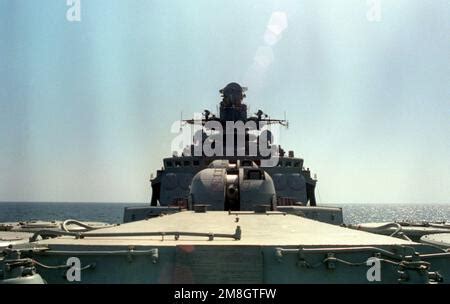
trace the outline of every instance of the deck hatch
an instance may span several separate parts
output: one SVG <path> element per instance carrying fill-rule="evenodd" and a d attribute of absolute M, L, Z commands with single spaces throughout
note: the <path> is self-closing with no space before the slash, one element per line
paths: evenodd
<path fill-rule="evenodd" d="M 253 283 L 263 283 L 263 256 L 260 246 L 236 246 L 232 247 L 218 246 L 193 246 L 179 245 L 176 249 L 174 276 L 174 283 L 179 284 L 191 284 L 189 283 L 201 284 L 232 283 L 239 284 L 244 283 L 248 284 Z"/>

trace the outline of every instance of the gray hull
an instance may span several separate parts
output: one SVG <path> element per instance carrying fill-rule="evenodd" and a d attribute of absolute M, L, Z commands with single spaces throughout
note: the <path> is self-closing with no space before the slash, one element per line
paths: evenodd
<path fill-rule="evenodd" d="M 118 283 L 217 283 L 221 284 L 236 283 L 389 283 L 429 283 L 450 280 L 450 253 L 432 246 L 337 226 L 279 212 L 256 213 L 252 212 L 213 212 L 199 213 L 185 211 L 148 220 L 133 222 L 114 227 L 42 240 L 13 248 L 3 262 L 3 266 L 12 261 L 11 257 L 21 251 L 20 260 L 31 259 L 38 274 L 48 283 Z M 69 258 L 78 258 L 81 264 L 74 267 L 66 266 Z M 379 263 L 379 277 L 374 276 L 376 263 L 369 262 L 375 257 Z M 73 275 L 77 269 L 81 269 L 78 278 Z"/>

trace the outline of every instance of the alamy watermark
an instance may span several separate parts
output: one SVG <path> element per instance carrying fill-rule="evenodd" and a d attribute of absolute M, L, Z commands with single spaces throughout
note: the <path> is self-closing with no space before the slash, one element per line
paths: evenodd
<path fill-rule="evenodd" d="M 244 123 L 243 121 L 227 121 L 223 124 L 221 121 L 215 120 L 203 121 L 201 113 L 195 113 L 193 122 L 191 125 L 180 128 L 183 122 L 179 121 L 174 122 L 171 127 L 171 133 L 179 134 L 172 140 L 171 147 L 172 153 L 176 156 L 181 152 L 183 156 L 205 156 L 209 157 L 216 156 L 257 156 L 261 157 L 261 166 L 266 167 L 272 167 L 277 165 L 279 157 L 278 140 L 280 132 L 280 126 L 268 123 L 264 121 L 257 121 L 249 120 Z"/>
<path fill-rule="evenodd" d="M 66 0 L 66 5 L 69 6 L 69 7 L 66 12 L 66 17 L 67 21 L 72 22 L 80 22 L 81 20 L 81 0 Z"/>
<path fill-rule="evenodd" d="M 67 281 L 72 282 L 80 282 L 81 280 L 81 262 L 79 258 L 75 257 L 71 257 L 67 259 L 66 264 L 69 268 L 66 272 L 66 277 Z"/>
<path fill-rule="evenodd" d="M 366 12 L 366 17 L 369 22 L 380 22 L 382 17 L 381 2 L 381 0 L 367 0 L 366 2 L 368 7 L 367 14 Z"/>
<path fill-rule="evenodd" d="M 369 282 L 380 282 L 381 280 L 381 261 L 380 259 L 375 257 L 371 257 L 366 261 L 366 265 L 371 267 L 367 270 L 366 275 L 366 277 Z"/>

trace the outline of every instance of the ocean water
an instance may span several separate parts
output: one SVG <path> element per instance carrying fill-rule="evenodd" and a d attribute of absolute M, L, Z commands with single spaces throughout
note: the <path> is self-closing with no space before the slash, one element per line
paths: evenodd
<path fill-rule="evenodd" d="M 122 222 L 124 208 L 128 206 L 148 206 L 148 203 L 143 204 L 135 203 L 61 203 L 25 202 L 0 202 L 0 222 L 34 220 L 54 220 L 75 219 L 83 221 L 98 221 L 112 223 L 118 223 Z M 343 208 L 344 220 L 345 224 L 351 224 L 367 222 L 375 222 L 401 220 L 424 221 L 450 221 L 450 204 L 365 204 L 338 204 L 332 205 L 328 204 L 322 206 L 334 206 Z"/>
<path fill-rule="evenodd" d="M 119 223 L 123 221 L 123 213 L 125 207 L 134 206 L 145 206 L 150 204 L 122 203 L 78 203 L 56 202 L 52 203 L 36 202 L 0 202 L 0 222 L 15 221 L 38 220 L 54 220 L 75 219 L 83 221 L 96 221 L 112 223 Z"/>
<path fill-rule="evenodd" d="M 341 204 L 336 206 L 343 208 L 344 222 L 347 224 L 352 224 L 368 222 L 380 222 L 403 221 L 440 221 L 450 221 L 450 204 L 380 204 L 362 204 Z"/>

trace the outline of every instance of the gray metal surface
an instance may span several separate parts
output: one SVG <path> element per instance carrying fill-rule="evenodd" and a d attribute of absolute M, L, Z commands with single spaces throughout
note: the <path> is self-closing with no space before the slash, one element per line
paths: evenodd
<path fill-rule="evenodd" d="M 425 235 L 420 238 L 421 242 L 428 244 L 435 245 L 444 248 L 450 248 L 450 233 L 439 233 L 437 234 Z"/>
<path fill-rule="evenodd" d="M 92 245 L 123 245 L 127 246 L 138 245 L 150 245 L 173 246 L 180 244 L 186 244 L 199 245 L 203 244 L 216 245 L 257 245 L 264 246 L 283 245 L 306 246 L 354 246 L 377 245 L 411 245 L 417 243 L 381 235 L 373 234 L 328 224 L 297 216 L 278 212 L 270 212 L 259 214 L 249 211 L 226 212 L 222 211 L 209 211 L 205 213 L 196 213 L 192 211 L 186 211 L 164 216 L 146 220 L 124 224 L 115 227 L 107 228 L 85 233 L 85 238 L 79 240 L 69 236 L 39 241 L 39 244 L 51 246 L 62 245 L 66 246 L 73 245 L 85 246 Z M 176 241 L 173 236 L 166 236 L 163 241 L 160 235 L 150 236 L 89 237 L 90 234 L 103 233 L 119 233 L 162 232 L 185 232 L 225 234 L 231 234 L 235 232 L 237 226 L 241 227 L 242 235 L 240 241 L 227 238 L 215 238 L 213 242 L 204 237 L 181 237 Z"/>

